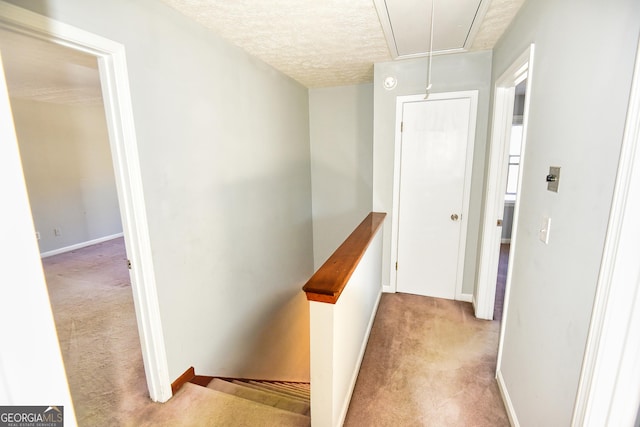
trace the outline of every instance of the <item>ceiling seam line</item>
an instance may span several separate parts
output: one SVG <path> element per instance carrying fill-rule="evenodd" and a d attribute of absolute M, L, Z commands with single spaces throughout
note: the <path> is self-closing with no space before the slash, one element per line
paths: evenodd
<path fill-rule="evenodd" d="M 481 0 L 478 4 L 478 6 L 474 15 L 474 17 L 468 31 L 463 44 L 463 49 L 465 45 L 466 47 L 469 37 L 469 36 L 478 16 L 478 13 L 482 4 L 482 2 Z"/>

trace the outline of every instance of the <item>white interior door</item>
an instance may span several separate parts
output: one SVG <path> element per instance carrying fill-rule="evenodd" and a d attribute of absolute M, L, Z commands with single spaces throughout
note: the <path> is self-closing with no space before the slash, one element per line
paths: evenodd
<path fill-rule="evenodd" d="M 402 104 L 402 120 L 398 218 L 397 291 L 402 292 L 457 300 L 461 293 L 469 193 L 469 186 L 475 127 L 477 92 L 468 92 L 431 95 L 428 100 L 411 100 Z"/>
<path fill-rule="evenodd" d="M 65 407 L 65 424 L 75 426 L 76 422 L 50 306 L 29 206 L 2 63 L 0 57 L 0 183 L 0 195 L 5 207 L 0 214 L 5 225 L 0 231 L 0 269 L 7 280 L 0 288 L 0 341 L 3 345 L 0 355 L 0 401 L 4 405 L 17 405 L 26 402 L 41 405 L 57 404 Z M 37 382 L 37 391 L 33 386 Z"/>

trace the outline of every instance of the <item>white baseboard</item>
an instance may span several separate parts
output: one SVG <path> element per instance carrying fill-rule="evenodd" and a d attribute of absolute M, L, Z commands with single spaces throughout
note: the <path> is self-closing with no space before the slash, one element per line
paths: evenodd
<path fill-rule="evenodd" d="M 460 301 L 467 302 L 471 303 L 473 300 L 473 294 L 466 294 L 464 293 L 457 296 L 456 300 Z"/>
<path fill-rule="evenodd" d="M 396 292 L 391 285 L 387 286 L 383 285 L 382 290 L 383 293 L 396 293 Z"/>
<path fill-rule="evenodd" d="M 520 427 L 512 402 L 502 375 L 501 371 L 499 370 L 496 375 L 497 384 L 502 397 L 507 413 L 510 422 L 513 427 Z"/>
<path fill-rule="evenodd" d="M 454 300 L 472 303 L 474 295 L 472 294 L 463 293 L 456 296 Z M 383 286 L 382 288 L 382 292 L 385 293 L 396 293 L 396 289 L 395 291 L 391 286 Z"/>
<path fill-rule="evenodd" d="M 111 235 L 72 245 L 50 251 L 44 252 L 40 254 L 41 258 L 45 258 L 56 255 L 68 252 L 79 249 L 96 244 L 111 240 L 116 238 L 123 237 L 123 232 Z"/>
<path fill-rule="evenodd" d="M 501 244 L 510 244 L 511 240 L 511 238 L 502 238 L 501 240 Z"/>

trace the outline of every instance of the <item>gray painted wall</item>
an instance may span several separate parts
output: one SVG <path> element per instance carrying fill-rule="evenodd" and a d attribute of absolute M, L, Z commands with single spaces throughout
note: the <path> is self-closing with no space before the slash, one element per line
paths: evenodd
<path fill-rule="evenodd" d="M 391 223 L 398 220 L 392 216 L 393 200 L 394 152 L 396 113 L 396 96 L 424 94 L 426 77 L 427 59 L 421 58 L 375 64 L 374 75 L 374 139 L 373 162 L 373 210 L 387 213 L 384 231 L 383 256 L 383 285 L 390 286 L 390 265 L 395 256 L 391 254 Z M 467 237 L 466 255 L 464 266 L 463 293 L 472 294 L 474 289 L 478 248 L 478 236 L 480 224 L 482 195 L 489 106 L 491 70 L 491 51 L 439 56 L 433 57 L 432 70 L 433 93 L 472 90 L 479 90 L 476 131 Z M 388 76 L 395 76 L 398 82 L 397 87 L 389 92 L 383 88 L 383 80 Z"/>
<path fill-rule="evenodd" d="M 528 1 L 494 50 L 493 63 L 494 81 L 532 43 L 536 44 L 531 89 L 528 139 L 525 155 L 516 247 L 513 259 L 513 272 L 502 358 L 501 373 L 521 426 L 569 425 L 574 405 L 605 237 L 625 118 L 640 24 L 640 3 L 636 0 L 617 0 L 609 2 L 566 0 L 562 1 Z M 563 167 L 558 193 L 547 192 L 545 178 L 550 165 Z M 542 216 L 551 216 L 550 242 L 547 246 L 537 239 Z"/>
<path fill-rule="evenodd" d="M 313 210 L 314 250 L 314 265 L 317 270 L 372 209 L 371 194 L 372 190 L 373 122 L 373 84 L 357 85 L 309 90 Z"/>
<path fill-rule="evenodd" d="M 193 365 L 199 374 L 297 380 L 309 380 L 308 307 L 301 288 L 313 271 L 308 92 L 304 87 L 173 10 L 160 1 L 30 0 L 13 2 L 123 44 L 126 49 L 131 92 L 160 308 L 170 374 L 173 380 Z"/>
<path fill-rule="evenodd" d="M 12 109 L 35 228 L 42 235 L 39 243 L 40 251 L 45 252 L 123 232 L 122 227 L 103 105 L 89 106 L 77 106 L 11 99 Z M 54 236 L 54 228 L 60 228 L 62 235 Z"/>

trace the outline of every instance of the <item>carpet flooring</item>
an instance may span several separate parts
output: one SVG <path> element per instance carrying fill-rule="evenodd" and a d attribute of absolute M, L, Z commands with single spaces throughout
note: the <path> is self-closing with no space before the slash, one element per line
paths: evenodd
<path fill-rule="evenodd" d="M 261 418 L 262 409 L 241 404 L 204 387 L 187 384 L 166 404 L 150 402 L 146 385 L 123 240 L 117 239 L 42 260 L 66 371 L 79 425 L 95 427 L 106 426 L 291 426 L 282 420 Z M 499 323 L 474 319 L 470 304 L 403 294 L 383 294 L 345 425 L 346 426 L 507 426 L 508 422 L 493 375 L 497 347 Z M 233 416 L 221 415 L 230 411 Z"/>
<path fill-rule="evenodd" d="M 42 259 L 57 331 L 77 419 L 80 426 L 110 426 L 123 425 L 143 408 L 150 404 L 146 383 L 123 239 L 119 238 L 70 252 Z"/>
<path fill-rule="evenodd" d="M 461 302 L 399 293 L 395 294 L 383 294 L 344 425 L 349 427 L 372 426 L 463 426 L 490 427 L 509 426 L 508 418 L 494 377 L 500 322 L 479 320 L 474 317 L 471 304 Z"/>

